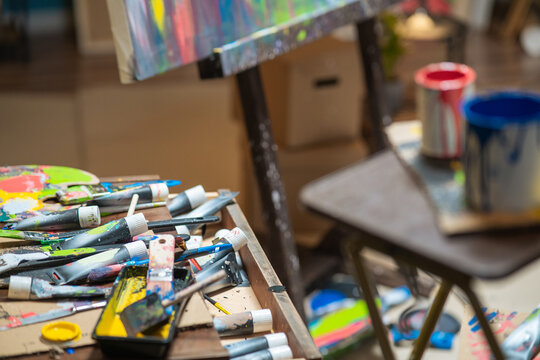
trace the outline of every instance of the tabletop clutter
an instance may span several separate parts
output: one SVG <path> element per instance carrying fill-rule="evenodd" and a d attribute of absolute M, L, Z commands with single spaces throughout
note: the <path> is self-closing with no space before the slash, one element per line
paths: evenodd
<path fill-rule="evenodd" d="M 2 311 L 8 313 L 9 305 L 16 305 L 17 301 L 34 302 L 34 313 L 8 314 L 0 325 L 0 339 L 8 340 L 10 331 L 36 324 L 42 324 L 39 336 L 33 341 L 73 351 L 81 337 L 83 324 L 65 317 L 93 309 L 103 309 L 96 322 L 92 325 L 91 337 L 98 343 L 105 354 L 112 356 L 164 357 L 172 340 L 191 296 L 202 291 L 209 307 L 214 307 L 220 314 L 213 318 L 213 325 L 221 338 L 255 335 L 248 339 L 229 343 L 224 347 L 231 358 L 289 359 L 293 357 L 285 333 L 272 333 L 272 312 L 267 308 L 231 313 L 212 295 L 225 289 L 250 283 L 237 251 L 248 243 L 248 238 L 240 227 L 223 229 L 209 235 L 210 225 L 221 220 L 216 215 L 237 196 L 237 192 L 206 193 L 201 184 L 174 195 L 169 193 L 169 187 L 180 185 L 180 181 L 164 180 L 141 181 L 133 183 L 102 183 L 91 173 L 65 167 L 25 165 L 0 167 L 1 217 L 5 227 L 0 232 L 0 286 L 8 289 Z M 140 210 L 165 206 L 172 217 L 149 222 Z M 63 301 L 69 305 L 39 314 L 40 302 L 49 300 Z M 106 216 L 112 217 L 111 221 L 103 221 Z"/>

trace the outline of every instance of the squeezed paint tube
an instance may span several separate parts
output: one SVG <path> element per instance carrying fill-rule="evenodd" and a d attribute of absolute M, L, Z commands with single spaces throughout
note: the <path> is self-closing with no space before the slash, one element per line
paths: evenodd
<path fill-rule="evenodd" d="M 272 327 L 272 315 L 270 309 L 262 309 L 258 310 L 255 310 L 228 315 L 215 317 L 213 321 L 214 326 L 221 337 L 230 336 L 247 335 L 260 332 L 270 331 Z"/>
<path fill-rule="evenodd" d="M 228 353 L 230 358 L 233 358 L 263 350 L 280 346 L 284 345 L 288 345 L 288 341 L 285 333 L 275 333 L 253 338 L 229 344 L 224 346 Z"/>
<path fill-rule="evenodd" d="M 104 216 L 125 212 L 127 212 L 129 208 L 129 205 L 117 205 L 115 206 L 101 206 L 99 207 L 101 215 Z M 166 202 L 153 202 L 149 203 L 137 203 L 135 210 L 141 210 L 153 208 L 157 207 L 166 206 Z"/>
<path fill-rule="evenodd" d="M 152 184 L 130 188 L 114 192 L 94 199 L 90 202 L 95 205 L 104 206 L 129 205 L 132 197 L 135 194 L 139 195 L 139 203 L 162 202 L 167 200 L 169 193 L 168 187 L 166 183 L 154 183 Z"/>
<path fill-rule="evenodd" d="M 207 201 L 198 207 L 186 214 L 178 216 L 173 217 L 173 219 L 192 217 L 196 217 L 214 215 L 222 208 L 231 202 L 240 192 L 229 192 L 227 193 L 221 194 L 216 198 Z M 187 230 L 192 231 L 200 227 L 200 224 L 195 224 L 191 225 L 187 225 Z M 188 233 L 185 228 L 177 228 L 177 233 Z"/>
<path fill-rule="evenodd" d="M 65 297 L 75 297 L 80 298 L 85 297 L 106 296 L 109 292 L 109 288 L 84 286 L 75 286 L 65 285 L 57 286 L 49 284 L 47 281 L 37 278 L 22 276 L 11 276 L 10 281 L 8 295 L 9 299 L 31 300 L 42 299 L 47 299 Z"/>
<path fill-rule="evenodd" d="M 540 304 L 532 312 L 501 344 L 501 349 L 506 359 L 513 360 L 528 360 L 533 358 L 538 352 L 540 348 Z"/>
<path fill-rule="evenodd" d="M 231 244 L 233 248 L 227 251 L 220 252 L 213 254 L 206 258 L 202 259 L 201 263 L 204 263 L 200 265 L 204 268 L 209 265 L 214 263 L 224 257 L 230 252 L 237 251 L 241 248 L 247 244 L 248 239 L 246 235 L 239 227 L 233 228 L 235 229 L 224 231 L 220 230 L 216 235 L 220 232 L 220 237 L 213 240 L 213 245 L 226 244 Z"/>
<path fill-rule="evenodd" d="M 25 240 L 36 241 L 40 242 L 42 244 L 46 244 L 55 243 L 85 232 L 85 230 L 79 230 L 70 232 L 62 233 L 53 233 L 33 231 L 22 231 L 18 230 L 0 229 L 0 237 Z"/>
<path fill-rule="evenodd" d="M 283 346 L 274 347 L 247 354 L 242 356 L 236 357 L 231 357 L 231 360 L 282 360 L 293 359 L 292 349 L 287 345 L 281 345 Z"/>
<path fill-rule="evenodd" d="M 206 201 L 207 199 L 205 191 L 202 185 L 197 185 L 181 193 L 168 202 L 167 206 L 171 216 L 176 216 L 183 213 L 187 212 L 197 207 Z"/>
<path fill-rule="evenodd" d="M 148 258 L 148 252 L 146 246 L 143 241 L 136 241 L 124 245 L 119 248 L 108 250 L 98 254 L 86 257 L 69 264 L 55 268 L 31 271 L 18 274 L 20 275 L 37 277 L 58 285 L 62 285 L 86 279 L 91 270 L 101 267 L 114 264 L 123 263 L 130 260 L 142 260 Z"/>
<path fill-rule="evenodd" d="M 96 206 L 87 206 L 63 211 L 55 212 L 45 215 L 40 215 L 33 217 L 24 219 L 10 226 L 9 228 L 15 230 L 59 230 L 85 228 L 95 227 L 100 225 L 101 218 L 99 208 Z"/>
<path fill-rule="evenodd" d="M 209 294 L 215 291 L 225 288 L 225 287 L 236 286 L 242 282 L 242 278 L 240 273 L 240 269 L 236 261 L 234 253 L 229 253 L 227 256 L 214 263 L 198 272 L 195 276 L 197 281 L 201 281 L 206 278 L 212 275 L 222 269 L 225 270 L 226 274 L 227 274 L 226 278 L 214 283 L 206 288 L 205 292 Z"/>
<path fill-rule="evenodd" d="M 142 213 L 138 213 L 121 219 L 112 221 L 101 226 L 90 230 L 54 245 L 53 246 L 54 249 L 61 250 L 88 247 L 95 245 L 103 245 L 112 244 L 125 239 L 131 238 L 148 230 L 146 219 Z"/>
<path fill-rule="evenodd" d="M 167 220 L 148 222 L 148 228 L 151 230 L 155 230 L 161 232 L 170 231 L 174 230 L 177 226 L 197 226 L 201 224 L 211 223 L 219 221 L 219 217 L 215 216 L 200 216 L 196 217 L 189 217 L 175 218 Z"/>

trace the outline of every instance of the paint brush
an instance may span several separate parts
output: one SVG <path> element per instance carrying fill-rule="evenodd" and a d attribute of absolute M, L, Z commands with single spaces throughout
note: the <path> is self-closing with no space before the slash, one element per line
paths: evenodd
<path fill-rule="evenodd" d="M 130 209 L 128 205 L 116 205 L 114 206 L 99 206 L 100 210 L 101 216 L 106 216 L 126 212 Z M 135 208 L 136 211 L 166 206 L 166 202 L 153 202 L 149 203 L 138 203 Z"/>
<path fill-rule="evenodd" d="M 129 216 L 133 215 L 136 209 L 136 206 L 139 199 L 139 195 L 137 194 L 133 194 L 129 207 L 127 212 L 127 216 Z"/>
<path fill-rule="evenodd" d="M 167 307 L 175 304 L 190 296 L 196 292 L 203 289 L 209 285 L 224 278 L 226 275 L 225 271 L 220 271 L 205 279 L 197 282 L 176 293 L 172 299 L 166 299 L 162 301 L 157 293 L 152 293 L 144 298 L 124 308 L 120 315 L 121 320 L 129 336 L 136 336 L 136 334 L 161 323 L 167 320 L 169 316 L 166 311 Z"/>
<path fill-rule="evenodd" d="M 24 219 L 16 223 L 10 224 L 5 228 L 15 230 L 62 230 L 71 229 L 92 228 L 100 225 L 101 218 L 99 208 L 96 206 L 86 206 L 88 207 L 83 207 L 50 213 L 45 215 L 39 215 Z"/>
<path fill-rule="evenodd" d="M 39 242 L 42 244 L 48 244 L 55 243 L 85 232 L 85 230 L 74 231 L 70 232 L 62 233 L 55 233 L 32 231 L 24 231 L 16 230 L 0 229 L 0 237 L 15 239 L 34 241 Z"/>
<path fill-rule="evenodd" d="M 218 302 L 207 295 L 203 293 L 203 297 L 215 307 L 219 310 L 226 314 L 226 315 L 230 315 L 231 313 L 227 310 L 219 303 Z"/>

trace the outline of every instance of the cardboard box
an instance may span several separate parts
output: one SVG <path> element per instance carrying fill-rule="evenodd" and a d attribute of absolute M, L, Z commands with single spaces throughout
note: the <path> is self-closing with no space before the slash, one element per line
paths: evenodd
<path fill-rule="evenodd" d="M 276 143 L 281 146 L 293 148 L 340 140 L 352 140 L 359 135 L 361 120 L 361 105 L 363 89 L 363 82 L 357 44 L 353 42 L 344 42 L 330 37 L 326 37 L 261 65 L 261 71 L 268 109 L 273 126 Z"/>

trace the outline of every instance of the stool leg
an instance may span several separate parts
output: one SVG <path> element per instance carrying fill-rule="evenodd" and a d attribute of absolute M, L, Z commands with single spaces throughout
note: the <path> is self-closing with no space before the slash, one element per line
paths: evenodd
<path fill-rule="evenodd" d="M 433 301 L 433 302 L 425 319 L 419 336 L 415 342 L 413 349 L 409 358 L 412 360 L 421 359 L 422 356 L 429 343 L 430 337 L 434 330 L 438 320 L 441 314 L 449 293 L 452 287 L 450 283 L 444 280 L 441 283 L 436 296 Z"/>
<path fill-rule="evenodd" d="M 395 358 L 390 345 L 387 331 L 383 323 L 375 301 L 375 297 L 362 260 L 360 252 L 363 247 L 355 241 L 349 241 L 347 245 L 347 252 L 350 259 L 354 265 L 356 278 L 363 292 L 365 301 L 367 305 L 374 330 L 383 354 L 384 358 L 388 360 L 394 360 Z"/>
<path fill-rule="evenodd" d="M 462 286 L 462 288 L 466 294 L 469 300 L 477 318 L 482 328 L 491 350 L 492 354 L 496 360 L 504 360 L 504 357 L 496 339 L 490 326 L 486 319 L 483 311 L 479 301 L 476 295 L 469 286 Z"/>

